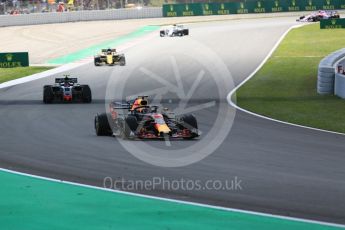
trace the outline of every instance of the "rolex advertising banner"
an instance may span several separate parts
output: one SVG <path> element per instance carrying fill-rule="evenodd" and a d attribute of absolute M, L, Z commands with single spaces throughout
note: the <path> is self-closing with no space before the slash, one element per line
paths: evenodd
<path fill-rule="evenodd" d="M 201 3 L 179 4 L 167 4 L 163 5 L 163 16 L 166 17 L 189 16 L 218 15 L 236 14 L 259 13 L 291 12 L 298 11 L 306 11 L 329 10 L 345 9 L 345 0 L 247 0 L 239 2 L 217 3 Z"/>
<path fill-rule="evenodd" d="M 331 19 L 321 20 L 320 23 L 320 29 L 344 29 L 345 27 L 345 18 L 341 18 L 337 19 Z"/>
<path fill-rule="evenodd" d="M 233 3 L 212 3 L 212 8 L 215 16 L 216 15 L 223 15 L 234 14 L 235 12 L 234 13 L 235 8 L 231 5 Z"/>
<path fill-rule="evenodd" d="M 270 12 L 274 13 L 287 11 L 288 5 L 288 1 L 284 0 L 274 0 L 270 1 L 266 1 L 265 4 L 268 12 Z"/>
<path fill-rule="evenodd" d="M 193 16 L 202 15 L 200 11 L 201 11 L 201 4 L 170 4 L 168 5 L 164 5 L 163 8 L 164 16 L 167 17 L 188 16 Z"/>
<path fill-rule="evenodd" d="M 7 68 L 22 67 L 29 66 L 29 60 L 28 53 L 26 52 L 14 52 L 12 53 L 0 53 L 0 68 Z"/>
<path fill-rule="evenodd" d="M 238 14 L 255 13 L 265 13 L 280 12 L 285 12 L 287 7 L 286 0 L 254 0 L 252 1 L 248 1 L 238 2 L 233 4 L 236 8 L 235 12 Z"/>
<path fill-rule="evenodd" d="M 345 9 L 345 1 L 341 0 L 336 1 L 338 2 L 339 8 L 340 9 Z"/>

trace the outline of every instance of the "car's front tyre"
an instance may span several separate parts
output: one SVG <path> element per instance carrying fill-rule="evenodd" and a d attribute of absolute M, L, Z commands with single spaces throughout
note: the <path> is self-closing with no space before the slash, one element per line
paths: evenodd
<path fill-rule="evenodd" d="M 92 95 L 90 87 L 87 85 L 82 85 L 82 98 L 84 103 L 91 103 L 92 101 Z"/>
<path fill-rule="evenodd" d="M 95 117 L 94 121 L 94 125 L 97 137 L 98 136 L 111 136 L 112 134 L 112 130 L 109 124 L 108 118 L 106 113 L 101 113 L 103 114 L 97 114 Z"/>
<path fill-rule="evenodd" d="M 44 85 L 43 92 L 43 101 L 45 104 L 52 103 L 52 102 L 54 98 L 54 94 L 51 86 L 47 85 L 45 87 Z"/>
<path fill-rule="evenodd" d="M 137 120 L 135 116 L 129 116 L 125 118 L 123 126 L 122 134 L 123 138 L 129 138 L 131 133 L 131 132 L 135 132 L 138 126 L 138 124 Z"/>
<path fill-rule="evenodd" d="M 180 125 L 184 128 L 189 130 L 191 133 L 190 137 L 186 137 L 183 139 L 193 139 L 199 136 L 198 131 L 198 124 L 196 119 L 194 115 L 190 114 L 186 114 L 179 118 Z"/>

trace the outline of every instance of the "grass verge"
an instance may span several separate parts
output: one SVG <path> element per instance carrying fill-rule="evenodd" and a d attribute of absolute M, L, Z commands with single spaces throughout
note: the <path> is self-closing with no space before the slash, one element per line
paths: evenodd
<path fill-rule="evenodd" d="M 34 74 L 48 70 L 54 68 L 52 67 L 19 67 L 15 68 L 0 68 L 0 83 L 20 78 Z"/>
<path fill-rule="evenodd" d="M 345 30 L 319 30 L 319 24 L 314 24 L 291 30 L 277 49 L 257 74 L 239 89 L 236 93 L 238 106 L 253 112 L 276 119 L 302 125 L 328 130 L 345 133 L 345 100 L 339 98 L 335 96 L 324 96 L 318 95 L 316 90 L 317 80 L 317 70 L 320 60 L 332 52 L 345 47 Z"/>

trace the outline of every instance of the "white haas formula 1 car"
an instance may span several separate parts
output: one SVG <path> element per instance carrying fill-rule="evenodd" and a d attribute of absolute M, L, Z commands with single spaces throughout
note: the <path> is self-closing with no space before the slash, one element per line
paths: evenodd
<path fill-rule="evenodd" d="M 77 84 L 77 78 L 70 78 L 69 79 L 67 74 L 65 78 L 56 78 L 55 80 L 55 84 L 53 85 L 45 85 L 43 89 L 43 102 L 47 104 L 47 103 L 60 102 L 76 102 L 91 103 L 92 99 L 91 88 L 87 85 L 83 85 Z"/>
<path fill-rule="evenodd" d="M 189 35 L 189 29 L 184 27 L 183 25 L 173 25 L 173 26 L 166 28 L 160 31 L 160 36 L 162 37 L 164 37 L 169 36 L 167 37 L 182 36 Z"/>

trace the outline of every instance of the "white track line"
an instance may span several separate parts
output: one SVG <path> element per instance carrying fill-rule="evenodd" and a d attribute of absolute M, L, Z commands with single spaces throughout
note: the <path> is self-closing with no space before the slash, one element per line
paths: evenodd
<path fill-rule="evenodd" d="M 71 185 L 99 190 L 116 193 L 157 200 L 165 201 L 189 205 L 214 209 L 218 210 L 236 212 L 245 214 L 254 215 L 279 219 L 300 222 L 319 225 L 334 227 L 345 228 L 345 225 L 331 223 L 327 222 L 311 220 L 307 219 L 290 217 L 259 212 L 250 211 L 239 209 L 210 205 L 199 203 L 166 198 L 135 193 L 108 189 L 89 185 L 66 181 L 30 174 L 15 171 L 3 168 L 0 168 L 0 171 L 6 172 L 18 175 L 26 176 L 30 177 L 59 183 Z M 238 109 L 256 116 L 275 121 L 287 124 L 311 129 L 316 130 L 320 130 L 318 129 L 312 128 L 293 124 L 276 120 L 252 113 L 239 107 L 231 101 L 231 97 L 234 92 L 241 86 L 251 78 L 253 77 L 256 72 L 260 69 L 267 60 L 278 46 L 283 39 L 291 29 L 298 27 L 302 25 L 298 25 L 292 27 L 287 30 L 275 45 L 268 55 L 264 60 L 252 74 L 240 84 L 229 93 L 227 98 L 230 105 L 231 105 Z M 344 134 L 322 130 L 321 131 L 339 134 L 344 135 Z M 0 88 L 4 88 L 1 86 L 5 83 L 0 84 Z M 21 84 L 20 82 L 16 84 Z"/>
<path fill-rule="evenodd" d="M 264 119 L 292 126 L 311 130 L 323 132 L 333 134 L 345 136 L 345 134 L 343 133 L 320 129 L 307 126 L 301 125 L 296 124 L 275 119 L 255 113 L 240 107 L 234 102 L 232 100 L 233 95 L 235 94 L 237 90 L 253 77 L 262 67 L 272 55 L 274 51 L 278 48 L 279 45 L 286 36 L 292 29 L 297 28 L 304 26 L 309 24 L 303 24 L 299 25 L 296 25 L 289 28 L 280 38 L 274 46 L 269 53 L 256 69 L 242 82 L 238 85 L 228 94 L 227 99 L 228 103 L 233 107 L 239 110 L 254 116 Z"/>
<path fill-rule="evenodd" d="M 239 209 L 210 205 L 200 203 L 185 201 L 174 199 L 166 198 L 155 196 L 141 194 L 130 192 L 110 189 L 99 187 L 83 184 L 55 179 L 51 178 L 24 173 L 19 172 L 6 169 L 0 167 L 0 171 L 33 178 L 54 182 L 70 185 L 86 188 L 89 188 L 109 192 L 121 194 L 138 197 L 151 199 L 170 202 L 182 204 L 195 206 L 214 209 L 218 210 L 234 212 L 245 214 L 254 215 L 265 217 L 273 218 L 292 221 L 300 222 L 319 225 L 334 227 L 345 228 L 345 225 L 331 223 L 320 221 L 311 220 L 300 218 L 289 217 L 285 216 L 269 214 L 260 212 L 250 211 Z"/>

